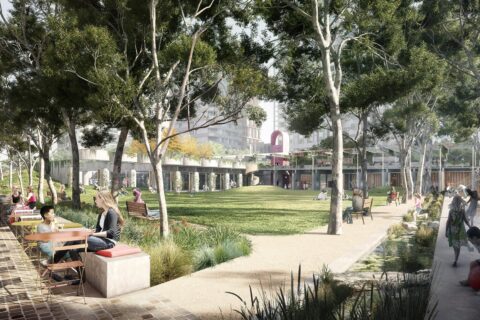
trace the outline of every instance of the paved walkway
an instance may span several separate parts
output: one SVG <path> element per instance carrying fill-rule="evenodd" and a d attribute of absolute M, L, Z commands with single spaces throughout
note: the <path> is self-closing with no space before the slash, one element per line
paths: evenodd
<path fill-rule="evenodd" d="M 73 319 L 91 320 L 102 319 L 121 319 L 125 320 L 136 319 L 156 319 L 169 320 L 173 319 L 186 320 L 197 319 L 194 315 L 172 303 L 166 296 L 150 295 L 139 297 L 135 300 L 117 298 L 109 299 L 102 298 L 98 292 L 87 284 L 86 289 L 87 303 L 83 304 L 83 298 L 75 296 L 54 295 L 51 303 L 45 303 L 45 290 L 39 291 L 37 284 L 37 272 L 23 251 L 21 246 L 10 229 L 0 222 L 0 319 L 42 319 L 47 320 L 54 319 L 58 320 Z"/>
<path fill-rule="evenodd" d="M 225 292 L 230 291 L 238 294 L 245 299 L 249 299 L 249 285 L 252 285 L 254 293 L 258 293 L 261 281 L 265 290 L 289 281 L 290 273 L 296 271 L 301 263 L 303 276 L 310 280 L 312 273 L 319 272 L 325 263 L 332 271 L 339 273 L 346 271 L 351 265 L 378 245 L 384 237 L 389 226 L 400 221 L 402 216 L 414 205 L 373 207 L 374 221 L 367 217 L 364 225 L 354 217 L 354 224 L 344 226 L 342 236 L 326 235 L 326 226 L 301 235 L 281 236 L 250 236 L 254 249 L 252 254 L 160 285 L 112 299 L 101 298 L 92 288 L 87 288 L 87 305 L 83 304 L 81 299 L 77 297 L 64 298 L 56 295 L 53 304 L 46 304 L 41 301 L 41 296 L 32 282 L 34 270 L 25 263 L 20 268 L 16 262 L 23 254 L 19 245 L 7 227 L 0 228 L 0 260 L 5 268 L 0 268 L 0 279 L 10 293 L 0 287 L 0 319 L 168 319 L 219 319 L 221 313 L 227 318 L 234 314 L 232 310 L 240 306 L 239 300 Z M 25 265 L 31 277 L 23 277 Z M 18 284 L 18 293 L 12 293 L 14 285 Z"/>
<path fill-rule="evenodd" d="M 476 320 L 480 319 L 480 296 L 475 295 L 473 290 L 469 288 L 461 286 L 459 281 L 467 278 L 470 261 L 480 258 L 480 254 L 476 251 L 471 253 L 466 247 L 462 247 L 457 268 L 452 267 L 454 256 L 453 248 L 449 248 L 445 232 L 446 223 L 448 216 L 448 207 L 451 201 L 451 198 L 446 198 L 444 202 L 440 223 L 440 227 L 435 250 L 434 265 L 436 269 L 435 281 L 432 290 L 434 297 L 438 299 L 438 314 L 436 320 L 448 320 L 452 319 L 463 320 Z M 479 225 L 480 216 L 477 213 L 477 218 L 476 225 Z"/>
<path fill-rule="evenodd" d="M 225 292 L 230 291 L 239 295 L 243 298 L 249 300 L 249 285 L 252 285 L 254 293 L 258 293 L 261 279 L 264 288 L 275 287 L 284 282 L 288 282 L 292 271 L 296 273 L 301 263 L 303 276 L 310 279 L 314 272 L 319 272 L 324 264 L 328 265 L 331 270 L 338 273 L 346 271 L 351 265 L 378 245 L 385 236 L 389 226 L 400 221 L 402 217 L 413 204 L 408 205 L 373 207 L 374 221 L 367 217 L 364 225 L 354 217 L 354 224 L 344 225 L 343 235 L 337 236 L 327 235 L 325 227 L 300 235 L 282 236 L 251 236 L 254 251 L 250 256 L 238 258 L 232 261 L 207 269 L 195 273 L 139 292 L 123 296 L 121 300 L 140 301 L 146 297 L 164 296 L 169 298 L 174 304 L 181 306 L 202 319 L 220 319 L 220 312 L 227 318 L 233 314 L 232 310 L 240 306 L 239 300 Z"/>

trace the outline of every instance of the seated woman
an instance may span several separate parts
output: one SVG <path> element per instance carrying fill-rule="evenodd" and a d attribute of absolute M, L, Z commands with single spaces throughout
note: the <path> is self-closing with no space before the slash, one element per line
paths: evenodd
<path fill-rule="evenodd" d="M 12 202 L 13 203 L 22 203 L 23 201 L 22 197 L 22 193 L 19 191 L 17 186 L 13 186 L 12 191 L 12 196 L 11 194 Z"/>
<path fill-rule="evenodd" d="M 61 184 L 60 187 L 58 195 L 58 198 L 63 201 L 71 200 L 67 195 L 65 188 L 65 185 Z"/>
<path fill-rule="evenodd" d="M 17 198 L 12 198 L 13 203 L 11 207 L 7 210 L 7 212 L 9 215 L 8 221 L 10 224 L 16 222 L 15 219 L 15 214 L 16 210 L 21 210 L 25 209 L 25 208 L 21 201 L 21 197 L 15 197 Z M 27 207 L 26 207 L 27 209 L 29 208 Z"/>
<path fill-rule="evenodd" d="M 33 187 L 32 186 L 28 186 L 27 191 L 27 201 L 26 205 L 31 209 L 35 209 L 36 205 L 36 197 L 33 191 Z"/>
<path fill-rule="evenodd" d="M 95 232 L 90 235 L 87 240 L 88 247 L 87 250 L 91 252 L 113 248 L 120 239 L 121 228 L 124 224 L 124 219 L 112 195 L 109 191 L 98 191 L 95 197 L 95 203 L 98 208 L 102 209 L 98 216 Z M 61 260 L 66 253 L 66 251 L 60 251 L 55 253 L 54 260 L 55 263 Z M 69 253 L 73 260 L 77 260 L 81 258 L 76 250 L 70 250 Z M 79 243 L 74 241 L 75 242 L 67 242 L 66 245 L 71 245 Z"/>
<path fill-rule="evenodd" d="M 133 202 L 138 203 L 144 203 L 143 199 L 141 197 L 141 192 L 139 189 L 135 188 L 133 191 L 134 198 Z M 147 208 L 147 216 L 150 217 L 159 217 L 160 215 L 159 210 L 151 210 Z"/>
<path fill-rule="evenodd" d="M 133 194 L 134 198 L 133 202 L 138 203 L 144 203 L 143 199 L 141 197 L 141 191 L 139 189 L 135 188 L 133 190 Z"/>
<path fill-rule="evenodd" d="M 387 203 L 390 204 L 393 202 L 395 202 L 397 198 L 397 194 L 398 195 L 394 186 L 392 186 L 390 190 L 387 194 Z"/>

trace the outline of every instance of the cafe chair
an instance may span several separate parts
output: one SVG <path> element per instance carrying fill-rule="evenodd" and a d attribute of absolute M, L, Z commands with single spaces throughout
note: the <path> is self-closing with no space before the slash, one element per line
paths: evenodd
<path fill-rule="evenodd" d="M 72 235 L 64 238 L 62 243 L 58 243 L 58 246 L 53 246 L 53 254 L 59 251 L 65 251 L 76 250 L 79 252 L 85 252 L 83 259 L 68 261 L 59 261 L 61 262 L 47 264 L 46 268 L 46 272 L 48 275 L 46 286 L 48 290 L 47 301 L 50 299 L 53 293 L 53 289 L 71 285 L 78 283 L 78 286 L 76 291 L 77 297 L 81 291 L 83 296 L 84 304 L 86 304 L 84 283 L 85 271 L 85 261 L 87 258 L 87 243 L 88 235 L 82 235 L 76 236 Z M 60 272 L 65 272 L 72 268 L 78 270 L 78 280 L 69 280 L 55 281 L 53 278 L 55 273 Z M 75 291 L 62 293 L 65 294 L 70 294 L 75 293 Z"/>

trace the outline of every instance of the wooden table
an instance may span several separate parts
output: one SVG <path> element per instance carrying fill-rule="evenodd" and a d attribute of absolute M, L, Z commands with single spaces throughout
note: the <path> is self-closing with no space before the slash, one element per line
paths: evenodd
<path fill-rule="evenodd" d="M 25 240 L 30 241 L 39 241 L 46 242 L 50 241 L 57 242 L 64 242 L 74 240 L 81 240 L 86 238 L 94 232 L 89 229 L 83 229 L 81 230 L 76 230 L 72 231 L 68 230 L 59 231 L 59 232 L 38 233 L 30 234 L 25 236 Z"/>
<path fill-rule="evenodd" d="M 42 223 L 42 220 L 30 220 L 28 221 L 23 221 L 12 223 L 12 226 L 19 227 L 35 227 L 41 223 Z M 60 222 L 56 223 L 57 227 L 62 224 L 64 229 L 77 228 L 82 228 L 83 226 L 82 224 L 78 223 L 71 222 L 65 221 L 67 222 Z"/>

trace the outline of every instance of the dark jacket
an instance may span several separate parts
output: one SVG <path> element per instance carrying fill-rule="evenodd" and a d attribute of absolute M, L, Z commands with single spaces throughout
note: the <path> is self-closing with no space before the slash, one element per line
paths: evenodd
<path fill-rule="evenodd" d="M 109 208 L 106 215 L 103 229 L 101 228 L 99 224 L 101 216 L 101 214 L 98 215 L 96 227 L 96 232 L 100 232 L 105 231 L 107 232 L 107 238 L 115 241 L 119 241 L 120 239 L 120 228 L 118 224 L 118 216 L 114 209 L 110 208 Z"/>

